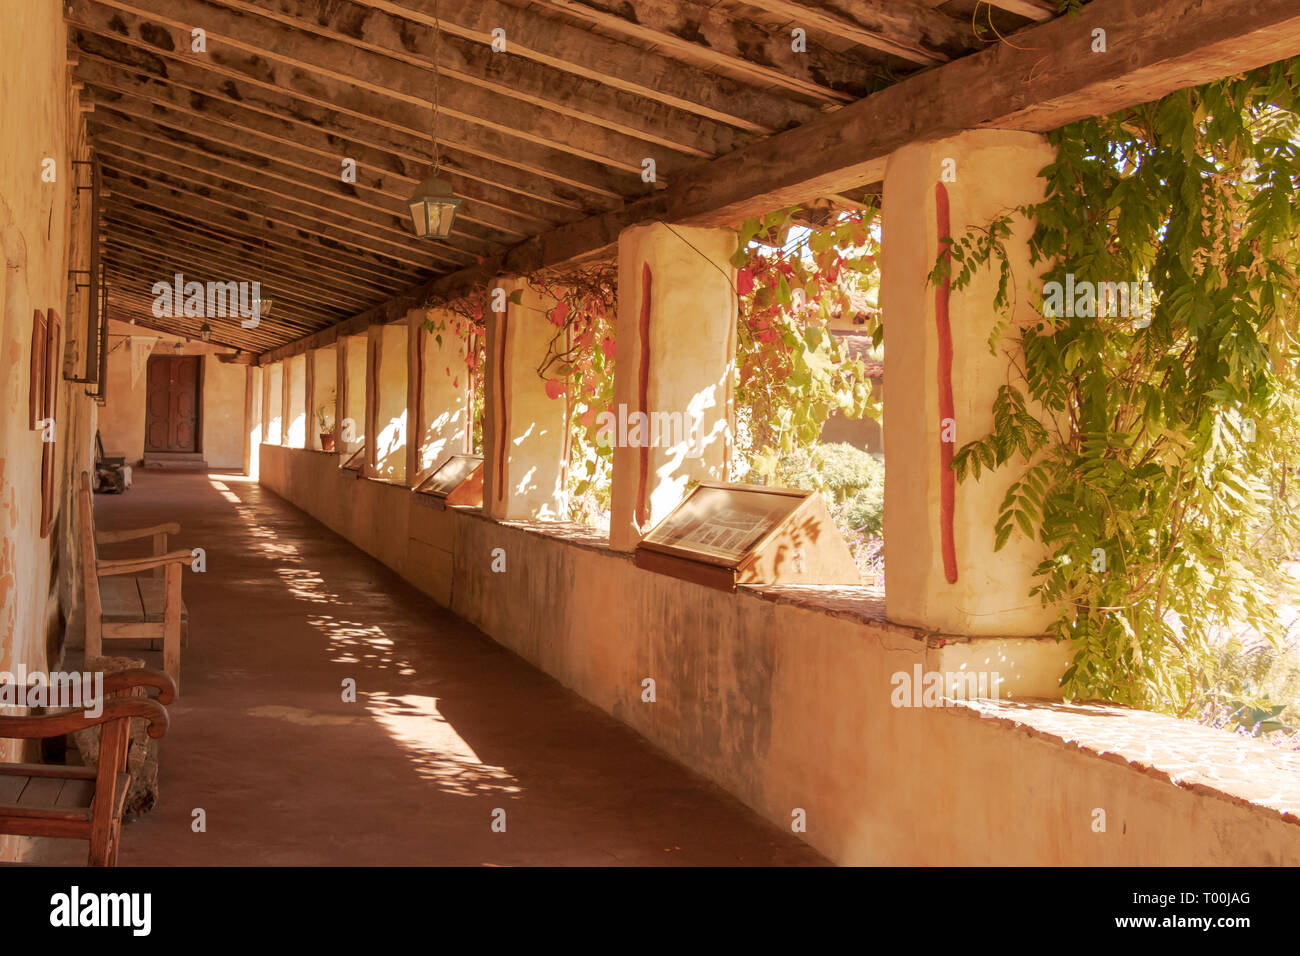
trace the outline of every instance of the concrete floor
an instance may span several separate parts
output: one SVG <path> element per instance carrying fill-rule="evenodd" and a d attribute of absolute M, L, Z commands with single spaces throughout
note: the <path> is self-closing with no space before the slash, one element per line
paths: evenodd
<path fill-rule="evenodd" d="M 431 601 L 378 563 L 297 509 L 241 476 L 136 471 L 136 486 L 123 496 L 96 496 L 97 521 L 101 530 L 180 520 L 183 534 L 171 546 L 206 549 L 207 573 L 184 573 L 184 594 L 191 618 L 189 644 L 182 654 L 183 696 L 170 708 L 171 729 L 161 743 L 160 805 L 125 828 L 120 865 L 807 865 L 827 862 L 794 836 L 768 823 L 712 784 L 670 760 L 628 729 Z M 83 863 L 84 843 L 41 840 L 29 861 Z M 206 833 L 192 832 L 193 809 L 206 810 Z M 357 703 L 342 701 L 343 681 L 356 681 Z M 494 810 L 505 810 L 506 832 L 493 832 Z"/>

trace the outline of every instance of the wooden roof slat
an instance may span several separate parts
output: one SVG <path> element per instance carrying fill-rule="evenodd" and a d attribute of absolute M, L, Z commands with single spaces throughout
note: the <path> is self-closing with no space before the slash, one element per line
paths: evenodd
<path fill-rule="evenodd" d="M 719 69 L 729 76 L 741 76 L 800 96 L 813 105 L 849 103 L 870 91 L 881 65 L 810 44 L 806 52 L 793 52 L 789 33 L 775 33 L 753 23 L 736 20 L 712 7 L 687 0 L 638 0 L 634 6 L 617 0 L 542 0 L 545 6 L 614 33 L 648 43 L 710 69 Z"/>
<path fill-rule="evenodd" d="M 201 220 L 210 220 L 231 229 L 260 223 L 261 213 L 233 203 L 213 202 L 190 188 L 180 188 L 159 178 L 106 169 L 106 182 L 111 182 L 115 201 L 145 203 L 161 211 L 170 211 Z M 284 242 L 309 244 L 316 252 L 348 257 L 351 264 L 361 264 L 379 278 L 387 276 L 390 281 L 421 274 L 421 268 L 388 256 L 386 252 L 378 252 L 347 237 L 329 233 L 328 228 L 305 223 L 292 213 L 286 214 L 277 207 L 268 206 L 266 215 L 284 229 Z M 430 259 L 422 271 L 431 272 L 435 263 Z"/>
<path fill-rule="evenodd" d="M 200 0 L 73 0 L 78 26 L 83 26 L 81 12 L 99 8 L 108 13 L 106 28 L 111 36 L 125 15 L 142 20 L 156 40 L 166 33 L 172 50 L 184 60 L 209 59 L 230 49 L 303 72 L 344 82 L 369 94 L 374 109 L 383 110 L 390 99 L 426 108 L 432 94 L 432 71 L 275 23 L 260 16 L 243 13 Z M 639 183 L 642 157 L 654 156 L 665 179 L 695 161 L 695 157 L 587 122 L 444 75 L 440 81 L 440 113 L 592 161 L 635 177 L 632 185 Z M 207 33 L 208 54 L 189 54 L 190 28 L 201 23 Z"/>
<path fill-rule="evenodd" d="M 436 10 L 442 31 L 482 43 L 490 43 L 493 29 L 505 30 L 509 50 L 517 55 L 622 89 L 759 134 L 765 134 L 805 122 L 816 114 L 815 107 L 789 97 L 755 88 L 661 54 L 596 34 L 582 26 L 574 26 L 560 17 L 543 15 L 537 8 L 525 9 L 495 0 L 364 0 L 365 5 L 432 26 Z"/>
<path fill-rule="evenodd" d="M 237 256 L 224 254 L 215 248 L 198 246 L 173 238 L 160 245 L 155 235 L 118 226 L 109 231 L 105 251 L 117 250 L 126 253 L 151 254 L 180 263 L 188 262 L 205 269 L 224 273 L 233 278 L 247 276 L 250 271 L 248 261 Z M 373 301 L 355 294 L 328 287 L 305 272 L 295 273 L 264 259 L 257 262 L 256 271 L 270 283 L 292 289 L 297 297 L 324 311 L 357 311 L 370 306 Z"/>
<path fill-rule="evenodd" d="M 250 344 L 257 343 L 265 347 L 269 344 L 301 337 L 312 328 L 312 323 L 295 315 L 287 306 L 283 311 L 277 301 L 271 313 L 260 317 L 258 325 L 245 329 L 239 324 L 243 321 L 239 316 L 215 317 L 206 319 L 210 324 L 219 323 L 229 327 L 240 326 L 240 333 Z M 153 316 L 155 298 L 146 287 L 142 293 L 135 284 L 139 281 L 129 273 L 115 267 L 110 273 L 120 288 L 109 291 L 109 304 L 133 310 L 140 317 L 148 320 L 170 322 L 190 336 L 198 337 L 204 318 L 180 315 L 166 316 Z"/>
<path fill-rule="evenodd" d="M 310 272 L 324 288 L 340 290 L 343 294 L 371 300 L 385 292 L 387 286 L 374 277 L 339 263 L 338 258 L 328 260 L 304 247 L 302 243 L 286 244 L 281 240 L 268 238 L 264 245 L 254 233 L 238 234 L 211 222 L 202 222 L 174 213 L 166 216 L 140 205 L 114 205 L 110 202 L 106 206 L 103 228 L 105 232 L 115 229 L 125 229 L 156 238 L 157 242 L 166 243 L 185 238 L 204 243 L 206 248 L 226 248 L 242 256 L 255 256 L 278 265 L 299 267 Z"/>
<path fill-rule="evenodd" d="M 372 96 L 348 83 L 327 77 L 309 77 L 282 64 L 240 53 L 227 53 L 219 59 L 192 57 L 173 51 L 170 33 L 158 34 L 146 20 L 86 6 L 67 19 L 79 31 L 78 48 L 118 61 L 124 66 L 167 76 L 173 72 L 208 95 L 250 105 L 269 103 L 290 116 L 324 113 L 326 117 L 339 117 L 414 137 L 428 158 L 432 108 L 390 100 L 377 112 Z M 448 114 L 439 118 L 439 141 L 448 154 L 446 160 L 455 164 L 457 151 L 474 161 L 485 160 L 543 178 L 538 192 L 545 190 L 548 181 L 558 185 L 560 194 L 580 203 L 584 193 L 605 207 L 625 196 L 645 191 L 639 179 L 578 156 L 520 140 L 489 127 L 477 126 Z M 196 82 L 193 77 L 210 77 Z"/>
<path fill-rule="evenodd" d="M 215 204 L 242 211 L 257 210 L 265 206 L 267 213 L 302 231 L 335 240 L 345 248 L 356 246 L 413 269 L 438 269 L 474 258 L 465 254 L 453 259 L 451 248 L 420 244 L 420 240 L 412 234 L 408 244 L 339 214 L 315 207 L 296 206 L 293 202 L 257 185 L 223 181 L 218 177 L 190 172 L 177 168 L 165 173 L 151 166 L 125 159 L 109 150 L 99 154 L 106 171 L 113 170 L 121 176 L 142 178 L 192 196 L 201 204 Z M 218 180 L 216 186 L 208 180 Z"/>
<path fill-rule="evenodd" d="M 525 241 L 500 257 L 404 290 L 390 301 L 342 322 L 339 328 L 357 328 L 408 302 L 461 295 L 491 275 L 527 274 L 611 249 L 624 226 L 649 220 L 718 225 L 881 181 L 888 156 L 904 145 L 983 127 L 1046 132 L 1076 120 L 1150 102 L 1172 92 L 1300 54 L 1300 9 L 1293 0 L 1222 0 L 1210 7 L 1199 0 L 1166 0 L 1142 7 L 1125 0 L 1094 0 L 1073 17 L 1060 17 L 1017 33 L 1016 44 L 999 44 L 895 83 L 851 106 L 698 167 L 660 193 Z M 1101 28 L 1123 43 L 1123 54 L 1091 54 L 1092 30 Z M 259 357 L 260 363 L 275 361 L 329 335 L 329 330 Z"/>
<path fill-rule="evenodd" d="M 315 0 L 279 0 L 274 6 L 252 0 L 218 0 L 223 7 L 255 15 L 339 43 L 418 67 L 417 78 L 429 74 L 436 65 L 442 75 L 542 108 L 696 158 L 712 158 L 742 146 L 756 137 L 723 123 L 670 107 L 655 99 L 615 88 L 598 79 L 563 72 L 547 64 L 528 61 L 510 52 L 497 53 L 489 46 L 453 34 L 438 36 L 426 26 L 387 12 L 345 0 L 332 0 L 327 17 Z M 431 79 L 414 88 L 428 98 Z M 457 101 L 457 89 L 444 91 L 449 102 Z"/>
<path fill-rule="evenodd" d="M 252 178 L 263 188 L 311 206 L 324 202 L 324 208 L 391 233 L 405 243 L 418 241 L 407 225 L 405 196 L 392 191 L 385 191 L 365 185 L 360 176 L 356 184 L 344 184 L 337 175 L 306 167 L 302 162 L 320 160 L 287 149 L 280 153 L 284 162 L 272 155 L 273 151 L 253 148 L 260 145 L 253 133 L 246 133 L 237 145 L 225 143 L 216 132 L 209 132 L 205 124 L 183 124 L 181 116 L 146 114 L 126 102 L 95 101 L 107 108 L 97 112 L 93 121 L 98 143 L 107 153 L 109 145 L 129 149 L 168 165 L 235 179 Z M 430 244 L 449 253 L 489 254 L 528 235 L 521 229 L 500 224 L 501 213 L 476 206 L 471 197 L 463 197 L 464 220 L 448 240 Z"/>
<path fill-rule="evenodd" d="M 204 120 L 265 142 L 257 151 L 264 156 L 283 149 L 301 165 L 309 152 L 331 164 L 327 167 L 338 172 L 345 157 L 355 160 L 358 184 L 381 190 L 383 183 L 394 183 L 394 189 L 406 195 L 427 175 L 428 167 L 363 143 L 341 142 L 339 137 L 302 121 L 294 122 L 203 95 L 196 107 L 194 97 L 178 86 L 146 81 L 97 57 L 87 56 L 77 69 L 77 75 L 91 90 L 116 94 L 159 106 L 186 117 L 187 124 Z M 580 218 L 580 212 L 568 205 L 558 205 L 526 191 L 521 182 L 519 192 L 498 186 L 490 178 L 465 176 L 459 167 L 444 166 L 444 173 L 451 181 L 458 195 L 469 197 L 477 204 L 510 213 L 517 218 L 551 226 Z"/>
<path fill-rule="evenodd" d="M 748 4 L 790 19 L 790 25 L 823 31 L 850 39 L 859 44 L 926 66 L 942 63 L 983 46 L 968 23 L 963 23 L 915 0 L 818 0 L 814 3 L 797 0 L 744 0 Z"/>

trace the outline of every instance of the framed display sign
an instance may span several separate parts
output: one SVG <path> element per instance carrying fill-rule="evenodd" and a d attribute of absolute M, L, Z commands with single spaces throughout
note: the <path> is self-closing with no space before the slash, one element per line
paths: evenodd
<path fill-rule="evenodd" d="M 418 493 L 446 505 L 457 505 L 481 507 L 483 502 L 483 456 L 460 454 L 453 454 L 436 467 L 414 490 Z"/>
<path fill-rule="evenodd" d="M 734 483 L 702 482 L 639 543 L 634 557 L 638 566 L 728 591 L 740 584 L 862 584 L 853 557 L 817 492 Z"/>
<path fill-rule="evenodd" d="M 362 472 L 365 460 L 366 446 L 364 443 L 344 461 L 341 467 L 345 470 L 354 471 L 358 473 Z"/>

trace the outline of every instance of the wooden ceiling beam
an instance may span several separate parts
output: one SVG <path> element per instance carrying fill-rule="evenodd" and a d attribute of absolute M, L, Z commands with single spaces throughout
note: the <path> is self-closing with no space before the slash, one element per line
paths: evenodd
<path fill-rule="evenodd" d="M 1106 114 L 1155 100 L 1174 91 L 1219 79 L 1300 54 L 1300 10 L 1293 0 L 1222 0 L 1210 6 L 1199 0 L 1166 0 L 1138 5 L 1129 0 L 1094 0 L 1072 17 L 1060 17 L 1019 32 L 1016 45 L 1001 44 L 902 80 L 849 107 L 706 164 L 660 194 L 530 239 L 499 257 L 407 289 L 390 302 L 346 320 L 349 328 L 407 303 L 460 296 L 493 275 L 524 275 L 610 250 L 625 226 L 650 220 L 719 225 L 881 181 L 888 156 L 908 143 L 943 138 L 969 129 L 996 128 L 1046 132 L 1082 118 Z M 1105 29 L 1111 38 L 1112 55 L 1090 53 L 1095 29 Z M 301 346 L 296 343 L 269 353 L 280 358 Z"/>
<path fill-rule="evenodd" d="M 153 283 L 159 281 L 172 282 L 175 272 L 181 271 L 164 259 L 124 255 L 106 264 L 106 275 L 119 277 L 124 293 L 148 299 L 151 311 L 155 298 L 152 293 Z M 263 293 L 274 302 L 272 314 L 261 318 L 258 328 L 274 319 L 279 325 L 280 331 L 293 337 L 300 337 L 318 330 L 338 320 L 339 313 L 308 309 L 283 288 L 264 286 Z M 242 333 L 252 333 L 254 329 L 244 329 L 239 325 L 242 319 L 237 315 L 207 317 L 208 322 L 238 327 Z M 193 269 L 183 273 L 187 282 L 193 281 L 203 283 L 219 281 L 208 274 Z M 253 347 L 255 340 L 252 335 L 244 335 L 242 347 Z M 141 276 L 150 278 L 143 285 L 139 284 Z M 194 320 L 199 324 L 205 319 L 201 317 Z"/>
<path fill-rule="evenodd" d="M 287 260 L 273 253 L 271 248 L 262 249 L 251 245 L 244 247 L 221 241 L 214 242 L 207 236 L 136 219 L 128 219 L 118 215 L 104 221 L 103 233 L 109 242 L 121 238 L 130 244 L 148 248 L 172 249 L 246 268 L 246 264 L 253 256 L 269 274 L 310 285 L 323 300 L 344 303 L 355 303 L 358 310 L 367 307 L 386 292 L 382 289 L 360 287 L 298 260 Z"/>
<path fill-rule="evenodd" d="M 147 254 L 129 254 L 121 250 L 117 257 L 105 260 L 105 273 L 118 279 L 115 291 L 125 296 L 141 297 L 149 302 L 151 310 L 156 299 L 152 289 L 160 281 L 171 284 L 177 271 L 183 272 L 187 282 L 192 281 L 202 283 L 232 281 L 224 272 L 193 271 L 187 274 L 171 264 L 172 260 Z M 314 308 L 293 296 L 290 290 L 265 284 L 261 291 L 274 302 L 272 313 L 282 326 L 294 325 L 306 332 L 319 329 L 336 320 L 337 313 Z M 239 316 L 227 316 L 236 322 Z M 253 329 L 261 329 L 261 323 Z"/>
<path fill-rule="evenodd" d="M 159 33 L 136 17 L 105 17 L 97 8 L 89 8 L 71 20 L 82 55 L 91 53 L 166 83 L 172 82 L 205 95 L 315 126 L 332 135 L 350 134 L 399 155 L 409 155 L 415 143 L 414 162 L 430 163 L 431 108 L 398 101 L 388 101 L 382 111 L 376 110 L 373 97 L 347 83 L 324 77 L 310 77 L 275 62 L 224 50 L 206 58 L 184 57 L 171 47 L 171 33 Z M 553 201 L 590 211 L 593 204 L 602 209 L 627 196 L 648 191 L 640 180 L 578 156 L 525 141 L 445 114 L 439 120 L 439 139 L 447 164 L 463 170 L 485 162 L 492 168 L 514 168 L 521 180 L 540 178 L 535 190 Z M 387 140 L 371 136 L 370 130 L 387 131 Z M 86 29 L 86 19 L 90 18 L 97 29 Z"/>
<path fill-rule="evenodd" d="M 206 319 L 214 329 L 220 328 L 222 341 L 250 351 L 258 351 L 276 347 L 286 340 L 291 341 L 311 333 L 312 326 L 301 323 L 287 323 L 282 316 L 275 315 L 279 310 L 278 304 L 273 307 L 271 316 L 262 316 L 256 328 L 246 329 L 241 326 L 239 316 Z M 144 292 L 109 293 L 109 305 L 133 309 L 143 318 L 151 321 L 172 323 L 178 332 L 198 340 L 204 318 L 180 316 L 153 316 L 153 297 Z"/>
<path fill-rule="evenodd" d="M 223 7 L 249 14 L 328 40 L 417 67 L 410 89 L 427 101 L 431 83 L 426 77 L 436 68 L 441 76 L 453 80 L 452 89 L 440 90 L 451 104 L 457 101 L 456 83 L 463 83 L 646 142 L 695 158 L 713 158 L 751 142 L 757 136 L 720 122 L 670 107 L 655 99 L 615 88 L 600 80 L 565 72 L 538 62 L 530 62 L 509 51 L 498 53 L 489 46 L 453 34 L 439 33 L 425 25 L 347 0 L 334 0 L 327 9 L 314 0 L 276 0 L 272 3 L 249 0 L 218 0 Z"/>
<path fill-rule="evenodd" d="M 393 287 L 393 273 L 357 259 L 355 255 L 345 259 L 336 248 L 315 245 L 308 239 L 295 234 L 282 234 L 261 227 L 259 219 L 229 220 L 215 219 L 210 215 L 199 216 L 178 207 L 159 207 L 138 196 L 127 196 L 127 203 L 117 202 L 116 196 L 110 196 L 104 207 L 104 228 L 125 222 L 162 235 L 177 233 L 196 237 L 233 248 L 242 254 L 302 265 L 334 282 L 342 282 L 375 298 Z"/>
<path fill-rule="evenodd" d="M 816 115 L 816 108 L 786 96 L 758 89 L 712 71 L 701 69 L 656 52 L 596 34 L 562 19 L 494 0 L 363 0 L 365 5 L 432 27 L 436 18 L 445 33 L 490 46 L 494 30 L 503 30 L 512 54 L 725 123 L 756 134 L 765 134 L 801 124 Z"/>
<path fill-rule="evenodd" d="M 245 14 L 199 0 L 72 0 L 72 23 L 111 36 L 141 30 L 182 59 L 195 62 L 233 54 L 255 58 L 260 67 L 271 61 L 294 70 L 343 82 L 367 93 L 372 110 L 383 111 L 392 100 L 428 109 L 433 83 L 430 71 L 278 24 L 255 15 Z M 643 157 L 654 156 L 664 181 L 699 159 L 698 155 L 687 154 L 488 90 L 445 75 L 441 79 L 440 113 L 595 162 L 627 175 L 633 191 L 637 191 Z M 189 53 L 191 27 L 200 24 L 206 32 L 207 53 Z M 94 28 L 87 22 L 97 10 L 102 27 Z"/>
<path fill-rule="evenodd" d="M 817 0 L 816 4 L 797 0 L 745 0 L 750 5 L 788 19 L 790 26 L 820 31 L 849 39 L 858 44 L 927 66 L 939 64 L 985 46 L 975 35 L 970 23 L 964 23 L 915 0 Z"/>
<path fill-rule="evenodd" d="M 239 181 L 257 182 L 261 188 L 379 227 L 403 242 L 412 240 L 404 194 L 375 188 L 358 176 L 357 184 L 343 183 L 338 175 L 305 165 L 320 159 L 285 148 L 280 159 L 251 132 L 245 132 L 234 147 L 202 122 L 188 122 L 186 117 L 144 110 L 132 101 L 105 101 L 97 92 L 95 101 L 102 106 L 92 121 L 97 143 L 127 148 L 165 164 L 174 164 Z M 474 255 L 490 254 L 529 235 L 501 212 L 479 207 L 466 197 L 457 216 L 457 228 L 448 239 L 431 243 L 438 248 Z"/>
<path fill-rule="evenodd" d="M 374 302 L 354 294 L 327 287 L 317 278 L 307 273 L 296 273 L 264 260 L 250 264 L 250 260 L 225 253 L 216 248 L 199 246 L 170 237 L 163 243 L 159 243 L 157 235 L 119 227 L 109 231 L 105 250 L 117 249 L 155 255 L 170 260 L 190 262 L 203 268 L 222 271 L 233 280 L 235 276 L 246 277 L 252 272 L 269 286 L 291 288 L 295 296 L 321 310 L 354 313 L 370 306 Z"/>
<path fill-rule="evenodd" d="M 189 331 L 177 323 L 156 319 L 147 312 L 142 312 L 139 308 L 125 307 L 119 303 L 111 303 L 108 312 L 108 319 L 128 325 L 132 329 L 182 336 L 200 341 L 197 333 Z M 221 338 L 214 334 L 211 340 L 206 344 L 240 350 L 240 353 L 248 355 L 248 359 L 238 364 L 254 365 L 256 350 L 250 350 L 247 342 L 241 345 Z M 128 333 L 110 332 L 111 335 L 129 334 L 133 337 L 149 337 L 142 332 L 132 332 Z M 219 360 L 223 353 L 217 353 Z"/>
<path fill-rule="evenodd" d="M 125 159 L 114 152 L 101 152 L 100 157 L 109 187 L 125 178 L 143 179 L 194 197 L 194 202 L 200 205 L 213 204 L 247 212 L 265 208 L 268 216 L 274 216 L 297 229 L 338 242 L 345 248 L 352 246 L 386 258 L 409 269 L 440 270 L 463 263 L 468 256 L 453 258 L 445 246 L 436 249 L 411 235 L 408 243 L 385 235 L 378 229 L 368 227 L 345 216 L 317 208 L 298 205 L 273 191 L 178 168 L 165 174 L 151 165 Z"/>
<path fill-rule="evenodd" d="M 179 316 L 166 317 L 152 315 L 152 298 L 146 295 L 110 291 L 108 295 L 108 306 L 110 313 L 119 311 L 137 319 L 136 325 L 144 325 L 199 341 L 202 319 Z M 227 331 L 223 329 L 222 342 L 240 348 L 256 351 L 277 346 L 298 333 L 296 327 L 286 329 L 279 333 L 270 330 L 270 319 L 264 319 L 256 329 L 241 329 L 241 342 L 229 341 Z"/>
<path fill-rule="evenodd" d="M 112 183 L 113 202 L 146 203 L 162 213 L 181 215 L 233 229 L 260 228 L 263 211 L 233 204 L 213 201 L 188 187 L 179 188 L 155 177 L 107 169 L 105 178 Z M 331 252 L 354 266 L 363 266 L 377 277 L 386 277 L 388 284 L 394 285 L 420 273 L 432 271 L 435 264 L 431 261 L 419 266 L 391 258 L 385 251 L 377 252 L 345 235 L 341 237 L 328 228 L 304 222 L 298 216 L 267 207 L 265 218 L 283 228 L 281 245 L 288 250 L 299 242 L 322 254 Z"/>
<path fill-rule="evenodd" d="M 806 51 L 794 53 L 790 34 L 767 29 L 691 0 L 637 0 L 635 5 L 617 0 L 543 0 L 543 5 L 615 33 L 648 43 L 733 78 L 791 92 L 818 106 L 852 102 L 876 88 L 881 65 L 810 43 Z"/>
<path fill-rule="evenodd" d="M 170 81 L 152 81 L 98 57 L 87 55 L 78 68 L 78 77 L 100 97 L 115 95 L 165 108 L 186 117 L 186 123 L 205 122 L 246 135 L 252 133 L 259 139 L 258 155 L 278 157 L 281 149 L 290 149 L 301 166 L 311 153 L 337 175 L 345 158 L 355 161 L 358 184 L 381 191 L 386 183 L 403 196 L 427 175 L 427 164 L 408 160 L 363 143 L 340 141 L 338 136 L 301 121 L 291 121 L 204 95 L 198 98 Z M 552 226 L 582 217 L 578 209 L 552 203 L 541 196 L 527 192 L 521 183 L 519 192 L 503 188 L 486 178 L 464 176 L 459 165 L 445 165 L 442 174 L 449 178 L 458 195 L 469 197 L 477 204 L 505 212 L 529 223 Z"/>

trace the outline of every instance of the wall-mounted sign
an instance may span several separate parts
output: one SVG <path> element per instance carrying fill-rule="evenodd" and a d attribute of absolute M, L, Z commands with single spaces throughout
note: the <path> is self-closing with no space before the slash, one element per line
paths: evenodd
<path fill-rule="evenodd" d="M 669 515 L 645 536 L 636 549 L 635 560 L 639 567 L 726 590 L 734 590 L 738 584 L 818 584 L 861 585 L 861 577 L 851 553 L 817 493 L 808 491 L 743 484 L 705 482 L 697 486 Z"/>
<path fill-rule="evenodd" d="M 365 460 L 366 446 L 364 443 L 344 461 L 342 465 L 342 469 L 355 472 L 359 474 L 363 471 Z"/>
<path fill-rule="evenodd" d="M 445 506 L 450 505 L 481 507 L 483 502 L 483 456 L 453 454 L 432 471 L 414 490 L 419 494 Z"/>

